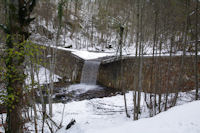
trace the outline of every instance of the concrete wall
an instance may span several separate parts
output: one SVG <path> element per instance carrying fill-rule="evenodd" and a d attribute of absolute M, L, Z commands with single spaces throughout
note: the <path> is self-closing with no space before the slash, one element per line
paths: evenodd
<path fill-rule="evenodd" d="M 194 61 L 194 57 L 188 56 L 185 59 L 185 61 L 183 71 L 182 81 L 180 84 L 181 61 L 181 56 L 176 56 L 171 58 L 171 66 L 169 66 L 170 64 L 169 65 L 170 58 L 168 57 L 155 57 L 155 62 L 153 66 L 153 58 L 151 57 L 144 57 L 143 62 L 143 80 L 142 85 L 143 91 L 150 92 L 154 92 L 154 89 L 158 90 L 155 92 L 160 93 L 168 91 L 173 92 L 180 89 L 180 91 L 185 91 L 189 90 L 194 89 L 195 83 Z M 137 88 L 138 87 L 134 87 L 134 83 L 133 81 L 138 79 L 133 78 L 137 78 L 136 73 L 138 73 L 138 70 L 136 64 L 136 60 L 134 57 L 130 57 L 122 60 L 122 76 L 120 73 L 120 68 L 121 64 L 120 60 L 108 63 L 102 63 L 100 67 L 98 78 L 98 83 L 105 86 L 113 88 L 123 89 L 127 89 L 132 90 Z M 199 62 L 199 67 L 200 65 L 200 60 Z M 198 72 L 200 75 L 200 70 Z"/>
<path fill-rule="evenodd" d="M 84 60 L 72 54 L 71 55 L 71 51 L 69 51 L 61 49 L 54 49 L 56 54 L 56 61 L 55 70 L 55 74 L 60 76 L 64 78 L 65 79 L 69 79 L 73 82 L 79 83 L 80 81 L 82 69 L 84 62 Z M 53 53 L 53 48 L 49 47 L 43 47 L 46 48 L 42 50 L 43 52 L 43 56 L 42 54 L 43 60 L 45 65 L 43 66 L 49 69 L 50 68 L 49 63 Z"/>

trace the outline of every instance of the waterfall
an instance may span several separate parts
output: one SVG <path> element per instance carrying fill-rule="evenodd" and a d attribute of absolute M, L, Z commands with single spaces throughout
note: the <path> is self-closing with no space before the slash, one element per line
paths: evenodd
<path fill-rule="evenodd" d="M 85 61 L 83 66 L 81 78 L 81 83 L 89 84 L 92 85 L 96 85 L 97 76 L 99 68 L 101 62 L 97 61 L 91 61 L 87 60 L 89 61 Z"/>

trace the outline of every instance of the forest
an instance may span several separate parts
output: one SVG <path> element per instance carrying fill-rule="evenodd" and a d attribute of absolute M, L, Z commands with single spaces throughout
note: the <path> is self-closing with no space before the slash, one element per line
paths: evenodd
<path fill-rule="evenodd" d="M 0 132 L 13 133 L 97 133 L 101 132 L 106 133 L 120 133 L 124 131 L 128 133 L 134 131 L 144 133 L 148 132 L 151 133 L 164 132 L 196 133 L 200 132 L 200 121 L 196 118 L 200 117 L 200 94 L 199 90 L 200 72 L 200 37 L 200 9 L 199 0 L 1 0 L 0 5 L 0 115 Z M 152 128 L 148 127 L 149 123 Z"/>

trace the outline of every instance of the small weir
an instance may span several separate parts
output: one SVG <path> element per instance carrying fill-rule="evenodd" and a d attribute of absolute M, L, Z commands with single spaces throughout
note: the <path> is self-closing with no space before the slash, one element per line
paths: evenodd
<path fill-rule="evenodd" d="M 72 84 L 65 88 L 65 87 L 60 90 L 59 93 L 55 94 L 55 98 L 54 100 L 55 102 L 59 102 L 75 100 L 82 100 L 95 98 L 99 98 L 109 96 L 113 96 L 111 95 L 117 94 L 115 89 L 103 87 L 99 85 L 96 85 L 98 75 L 99 71 L 99 67 L 101 63 L 100 61 L 94 60 L 86 60 L 83 65 L 81 77 L 80 84 Z"/>
<path fill-rule="evenodd" d="M 90 85 L 96 85 L 97 78 L 98 74 L 99 67 L 101 62 L 99 61 L 87 60 L 89 61 L 85 61 L 83 66 L 82 71 L 81 79 L 80 83 L 82 83 Z"/>

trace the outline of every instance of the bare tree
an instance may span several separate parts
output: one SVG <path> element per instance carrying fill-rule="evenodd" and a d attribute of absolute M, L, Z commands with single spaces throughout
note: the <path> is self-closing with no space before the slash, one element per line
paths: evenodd
<path fill-rule="evenodd" d="M 198 68 L 199 70 L 198 65 L 198 49 L 199 49 L 198 45 L 199 47 L 198 42 L 198 17 L 199 13 L 198 12 L 198 8 L 199 0 L 196 0 L 196 6 L 195 13 L 196 11 L 195 15 L 196 13 L 195 24 L 195 79 L 196 91 L 196 95 L 195 99 L 198 100 L 199 96 L 198 92 L 199 94 L 199 84 L 198 86 L 199 82 L 198 84 L 199 81 Z"/>

